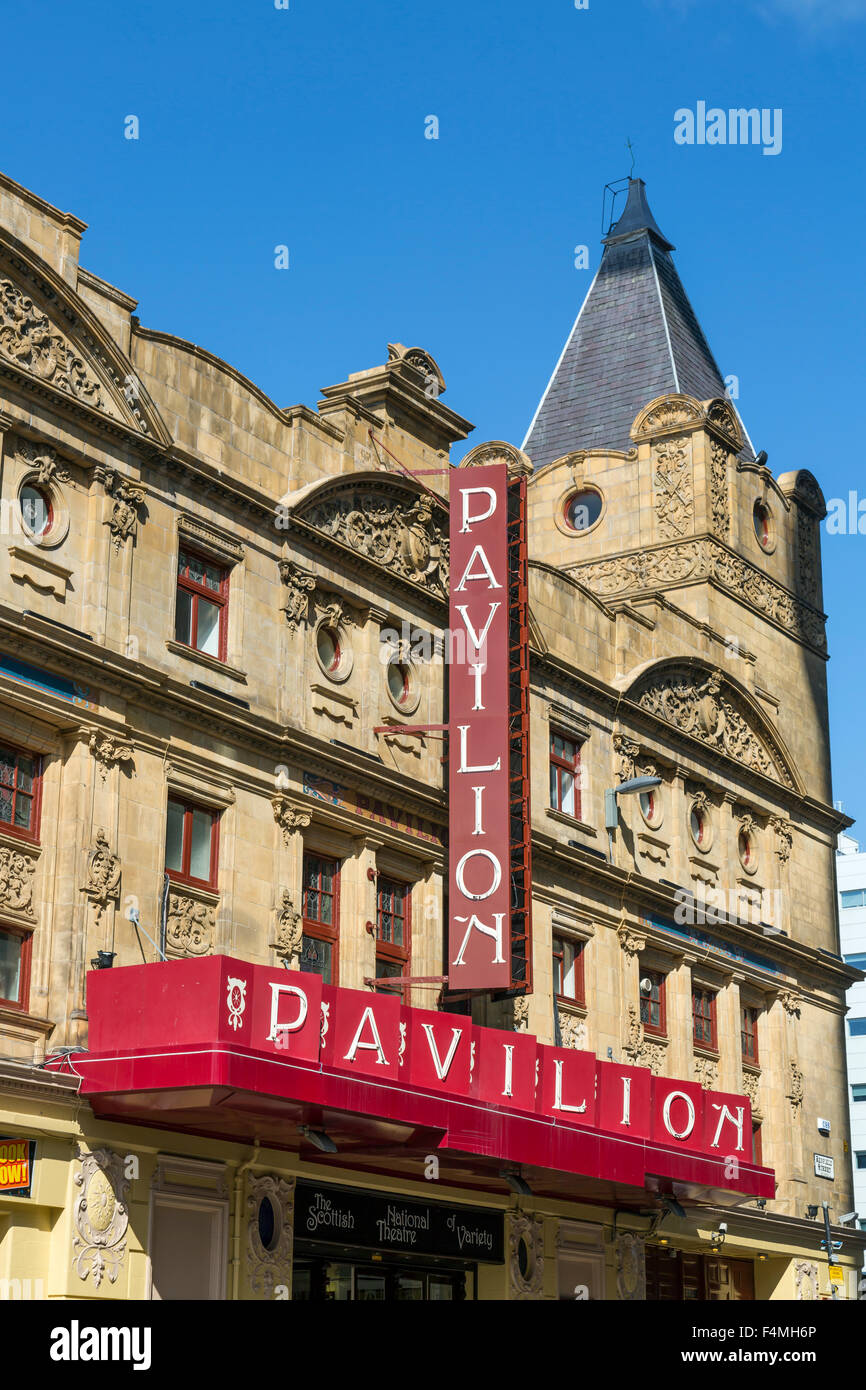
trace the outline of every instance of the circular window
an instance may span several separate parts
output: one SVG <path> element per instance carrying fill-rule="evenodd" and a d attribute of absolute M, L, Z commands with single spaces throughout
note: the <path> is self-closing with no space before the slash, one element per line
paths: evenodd
<path fill-rule="evenodd" d="M 328 674 L 332 674 L 338 671 L 341 665 L 342 655 L 339 637 L 335 630 L 325 626 L 320 626 L 316 635 L 316 649 L 319 662 L 323 670 Z"/>
<path fill-rule="evenodd" d="M 768 506 L 762 500 L 757 500 L 754 505 L 753 512 L 753 523 L 757 540 L 763 550 L 770 552 L 775 548 L 775 529 L 772 514 Z"/>
<path fill-rule="evenodd" d="M 603 499 L 600 493 L 593 488 L 585 488 L 567 497 L 564 508 L 564 517 L 569 528 L 574 531 L 581 532 L 591 529 L 600 518 L 603 506 Z"/>
<path fill-rule="evenodd" d="M 705 851 L 709 848 L 711 841 L 711 829 L 708 815 L 704 808 L 697 804 L 693 804 L 690 810 L 689 821 L 689 827 L 692 840 L 698 849 Z"/>
<path fill-rule="evenodd" d="M 264 1249 L 269 1252 L 274 1250 L 278 1239 L 277 1218 L 273 1203 L 269 1197 L 265 1196 L 261 1199 L 258 1209 L 257 1221 L 259 1238 Z"/>
<path fill-rule="evenodd" d="M 404 705 L 409 702 L 410 690 L 410 674 L 408 666 L 398 662 L 393 662 L 388 665 L 387 674 L 388 691 L 393 702 L 398 705 Z"/>
<path fill-rule="evenodd" d="M 661 824 L 662 815 L 661 799 L 659 793 L 661 788 L 653 788 L 639 793 L 639 807 L 641 815 L 647 825 L 653 828 Z"/>
<path fill-rule="evenodd" d="M 20 490 L 19 499 L 19 508 L 24 529 L 33 537 L 40 538 L 47 534 L 51 527 L 53 519 L 53 508 L 49 497 L 44 491 L 26 483 Z"/>
<path fill-rule="evenodd" d="M 742 866 L 750 875 L 757 870 L 757 853 L 754 835 L 748 830 L 740 829 L 738 836 L 738 855 Z"/>

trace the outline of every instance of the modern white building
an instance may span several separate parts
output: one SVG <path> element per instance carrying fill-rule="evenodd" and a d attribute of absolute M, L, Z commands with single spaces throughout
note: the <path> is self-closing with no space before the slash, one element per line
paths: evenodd
<path fill-rule="evenodd" d="M 859 1214 L 859 1226 L 866 1230 L 866 979 L 851 988 L 847 995 L 849 1010 L 846 1022 L 846 1035 L 854 1177 L 855 1207 Z M 843 834 L 839 838 L 837 858 L 837 876 L 840 901 L 840 930 L 841 952 L 847 963 L 866 972 L 866 852 L 861 852 L 858 842 Z"/>

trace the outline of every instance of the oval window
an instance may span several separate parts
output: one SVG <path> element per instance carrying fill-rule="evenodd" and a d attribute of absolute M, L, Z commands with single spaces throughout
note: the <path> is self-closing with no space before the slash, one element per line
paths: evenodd
<path fill-rule="evenodd" d="M 388 688 L 391 697 L 395 704 L 401 705 L 406 703 L 409 697 L 410 689 L 410 679 L 408 667 L 401 663 L 393 662 L 388 665 L 387 676 Z"/>
<path fill-rule="evenodd" d="M 693 805 L 690 811 L 690 832 L 695 845 L 703 849 L 708 848 L 709 834 L 709 827 L 706 814 L 700 806 Z"/>
<path fill-rule="evenodd" d="M 759 500 L 754 503 L 753 514 L 754 527 L 757 540 L 762 549 L 769 551 L 774 548 L 774 531 L 772 515 L 767 505 Z"/>
<path fill-rule="evenodd" d="M 740 830 L 738 837 L 738 851 L 741 864 L 748 872 L 753 873 L 757 866 L 757 855 L 753 836 L 748 831 Z"/>
<path fill-rule="evenodd" d="M 261 1199 L 258 1210 L 258 1232 L 260 1241 L 265 1251 L 272 1251 L 276 1245 L 277 1226 L 276 1215 L 273 1204 L 270 1198 L 266 1196 Z"/>
<path fill-rule="evenodd" d="M 20 489 L 19 506 L 23 525 L 29 534 L 37 538 L 46 534 L 52 523 L 53 511 L 50 500 L 44 492 L 30 485 L 26 485 Z"/>
<path fill-rule="evenodd" d="M 339 638 L 333 629 L 324 626 L 319 628 L 316 637 L 316 643 L 318 659 L 324 671 L 328 673 L 334 672 L 339 668 L 341 657 Z"/>
<path fill-rule="evenodd" d="M 597 522 L 601 514 L 603 503 L 602 495 L 594 488 L 584 488 L 570 496 L 565 503 L 564 512 L 566 522 L 572 530 L 579 532 L 588 530 Z"/>
<path fill-rule="evenodd" d="M 658 791 L 656 788 L 639 793 L 639 809 L 644 820 L 650 827 L 657 826 L 661 821 L 661 803 Z"/>

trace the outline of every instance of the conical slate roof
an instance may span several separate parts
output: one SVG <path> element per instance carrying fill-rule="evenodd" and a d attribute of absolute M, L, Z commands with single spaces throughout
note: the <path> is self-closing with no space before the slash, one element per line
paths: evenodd
<path fill-rule="evenodd" d="M 702 400 L 726 394 L 723 379 L 669 254 L 675 249 L 659 229 L 648 206 L 643 179 L 630 179 L 627 202 L 622 215 L 605 238 L 601 263 L 522 445 L 537 469 L 572 450 L 598 448 L 628 450 L 631 446 L 630 429 L 639 411 L 657 396 L 676 391 Z"/>

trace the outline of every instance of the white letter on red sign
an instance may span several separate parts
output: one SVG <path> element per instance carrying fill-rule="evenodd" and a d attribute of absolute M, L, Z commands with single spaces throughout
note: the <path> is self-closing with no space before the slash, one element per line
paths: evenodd
<path fill-rule="evenodd" d="M 468 922 L 467 929 L 454 962 L 455 965 L 462 965 L 464 953 L 473 928 L 494 939 L 496 948 L 493 960 L 494 964 L 504 964 L 503 947 L 503 927 L 504 913 L 495 913 L 494 917 L 495 927 L 489 927 L 483 924 L 474 914 L 468 919 L 464 916 L 455 916 L 454 920 L 458 922 Z"/>
<path fill-rule="evenodd" d="M 553 1108 L 578 1113 L 582 1113 L 586 1111 L 586 1100 L 578 1106 L 564 1104 L 562 1100 L 562 1072 L 564 1064 L 563 1059 L 554 1059 L 555 1077 L 555 1094 Z"/>
<path fill-rule="evenodd" d="M 458 726 L 460 738 L 460 763 L 457 770 L 461 773 L 478 773 L 501 770 L 501 758 L 497 758 L 495 763 L 484 765 L 470 765 L 466 762 L 467 754 L 467 736 L 470 725 Z"/>
<path fill-rule="evenodd" d="M 354 1039 L 343 1060 L 354 1061 L 357 1050 L 374 1050 L 378 1052 L 377 1063 L 381 1065 L 388 1065 L 378 1031 L 372 1006 L 368 1006 L 363 1014 Z M 365 1026 L 369 1022 L 375 1040 L 371 1042 L 361 1042 L 360 1038 Z"/>
<path fill-rule="evenodd" d="M 630 1109 L 631 1077 L 623 1077 L 623 1109 L 621 1123 L 625 1126 L 630 1126 Z"/>
<path fill-rule="evenodd" d="M 680 1140 L 688 1138 L 694 1128 L 695 1120 L 695 1109 L 691 1098 L 685 1093 L 681 1091 L 675 1091 L 668 1094 L 665 1100 L 663 1108 L 663 1121 L 666 1128 L 671 1135 Z M 682 1131 L 675 1130 L 671 1123 L 670 1114 L 673 1101 L 678 1098 L 684 1100 L 688 1110 L 689 1117 L 687 1127 Z"/>
<path fill-rule="evenodd" d="M 496 493 L 494 489 L 486 486 L 461 489 L 462 505 L 462 519 L 461 534 L 469 531 L 471 525 L 479 523 L 488 519 L 494 515 L 497 503 Z M 491 501 L 487 511 L 474 516 L 469 516 L 469 507 L 468 498 L 474 494 L 486 494 Z"/>
<path fill-rule="evenodd" d="M 512 1096 L 513 1060 L 514 1045 L 504 1044 L 505 1058 L 505 1071 L 504 1086 L 501 1095 L 510 1097 Z"/>
<path fill-rule="evenodd" d="M 270 1030 L 266 1040 L 271 1041 L 276 1040 L 278 1033 L 298 1031 L 302 1027 L 307 1016 L 308 1008 L 308 1000 L 305 992 L 301 987 L 291 984 L 271 983 L 270 987 L 272 992 L 270 1019 Z M 292 1023 L 278 1023 L 279 999 L 282 993 L 294 994 L 299 999 L 299 1009 L 297 1019 Z"/>
<path fill-rule="evenodd" d="M 502 875 L 499 861 L 491 851 L 484 849 L 472 849 L 462 856 L 458 863 L 455 874 L 455 881 L 460 892 L 466 897 L 475 901 L 483 900 L 493 895 L 499 887 Z M 464 878 L 465 866 L 469 860 L 476 857 L 486 859 L 493 864 L 493 879 L 490 887 L 485 893 L 473 893 L 466 888 Z"/>
<path fill-rule="evenodd" d="M 456 587 L 456 591 L 463 592 L 467 583 L 482 580 L 485 576 L 488 581 L 488 587 L 497 589 L 503 586 L 496 580 L 492 568 L 482 545 L 476 545 L 473 550 L 460 581 Z M 483 573 L 470 573 L 477 557 L 479 557 Z"/>
<path fill-rule="evenodd" d="M 447 1076 L 454 1058 L 458 1044 L 463 1032 L 462 1028 L 453 1028 L 452 1040 L 444 1062 L 440 1060 L 437 1047 L 433 1033 L 433 1025 L 426 1023 L 421 1026 L 427 1037 L 429 1047 L 437 1075 L 440 1080 L 444 1080 Z"/>
<path fill-rule="evenodd" d="M 711 1147 L 718 1147 L 722 1128 L 726 1119 L 736 1126 L 737 1136 L 736 1150 L 740 1152 L 743 1148 L 743 1137 L 744 1107 L 737 1107 L 736 1114 L 732 1113 L 726 1104 L 720 1105 L 713 1103 L 712 1108 L 720 1111 L 719 1121 Z"/>

